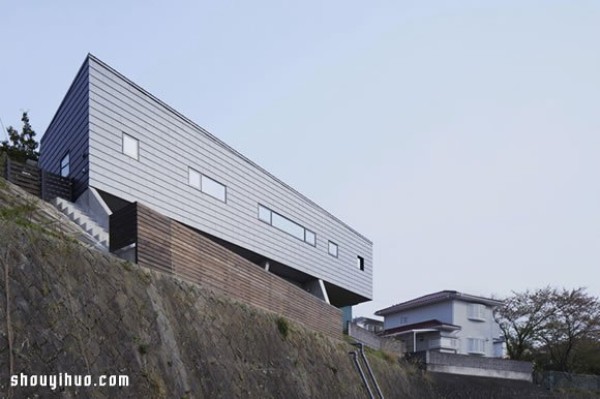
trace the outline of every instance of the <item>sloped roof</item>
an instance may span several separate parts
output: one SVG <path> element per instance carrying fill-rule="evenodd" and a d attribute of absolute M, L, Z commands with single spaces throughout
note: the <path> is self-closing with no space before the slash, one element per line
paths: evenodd
<path fill-rule="evenodd" d="M 384 336 L 394 335 L 405 332 L 413 330 L 428 329 L 435 329 L 441 331 L 456 331 L 461 329 L 461 327 L 450 323 L 445 323 L 440 321 L 436 319 L 431 319 L 433 320 L 429 320 L 417 323 L 405 325 L 382 331 L 379 335 Z"/>
<path fill-rule="evenodd" d="M 446 290 L 426 295 L 404 302 L 379 310 L 374 315 L 383 316 L 411 309 L 419 308 L 419 307 L 442 302 L 454 300 L 460 300 L 465 302 L 482 304 L 490 306 L 500 306 L 503 302 L 498 300 L 476 296 L 450 290 Z"/>

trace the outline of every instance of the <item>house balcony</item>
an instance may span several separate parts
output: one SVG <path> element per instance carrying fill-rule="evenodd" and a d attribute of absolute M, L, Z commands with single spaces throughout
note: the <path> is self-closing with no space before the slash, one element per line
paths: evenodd
<path fill-rule="evenodd" d="M 430 339 L 428 345 L 428 349 L 431 350 L 448 353 L 457 353 L 459 349 L 459 341 L 457 338 L 443 337 L 438 338 Z"/>

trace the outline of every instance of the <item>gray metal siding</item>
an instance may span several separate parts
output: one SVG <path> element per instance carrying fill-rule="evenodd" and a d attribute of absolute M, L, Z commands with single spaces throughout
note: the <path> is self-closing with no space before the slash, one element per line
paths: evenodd
<path fill-rule="evenodd" d="M 368 298 L 372 298 L 372 246 L 371 242 L 223 144 L 93 58 L 90 58 L 90 186 L 115 194 L 130 201 L 137 200 L 170 217 L 317 277 Z M 313 247 L 257 219 L 258 202 L 302 225 L 317 234 L 317 246 Z M 227 202 L 223 203 L 188 185 L 188 166 L 227 186 Z M 122 132 L 139 139 L 139 161 L 121 153 Z M 340 245 L 338 259 L 328 255 L 327 245 L 329 239 Z M 365 271 L 359 271 L 356 265 L 357 254 L 365 258 Z"/>
<path fill-rule="evenodd" d="M 56 174 L 60 174 L 60 163 L 65 154 L 69 151 L 70 169 L 70 176 L 73 180 L 73 194 L 76 199 L 88 186 L 88 134 L 89 122 L 88 118 L 89 102 L 89 85 L 88 60 L 86 59 L 53 118 L 41 140 L 40 153 L 40 168 Z"/>

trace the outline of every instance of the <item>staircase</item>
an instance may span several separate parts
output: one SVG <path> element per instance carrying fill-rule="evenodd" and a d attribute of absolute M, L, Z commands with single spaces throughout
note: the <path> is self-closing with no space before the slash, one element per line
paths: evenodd
<path fill-rule="evenodd" d="M 100 226 L 83 210 L 75 204 L 69 201 L 59 197 L 57 197 L 50 202 L 54 205 L 72 221 L 78 225 L 100 245 L 104 249 L 108 250 L 109 240 L 109 235 L 107 231 Z"/>
<path fill-rule="evenodd" d="M 358 347 L 359 351 L 353 351 L 349 353 L 353 358 L 353 360 L 370 399 L 384 399 L 384 396 L 370 366 L 367 358 L 364 353 L 364 347 L 362 343 L 355 343 L 351 345 Z"/>

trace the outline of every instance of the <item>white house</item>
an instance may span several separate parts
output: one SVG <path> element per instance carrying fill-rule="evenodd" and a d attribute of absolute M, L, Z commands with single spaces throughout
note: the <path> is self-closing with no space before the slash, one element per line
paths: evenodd
<path fill-rule="evenodd" d="M 398 339 L 403 341 L 408 351 L 413 352 L 426 350 L 489 357 L 505 357 L 505 343 L 498 324 L 493 317 L 493 308 L 502 305 L 501 301 L 467 294 L 454 291 L 445 290 L 420 297 L 379 310 L 374 314 L 384 317 L 384 330 L 381 335 Z"/>

